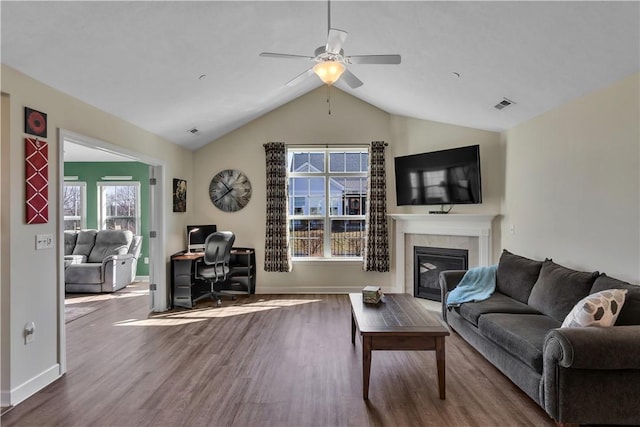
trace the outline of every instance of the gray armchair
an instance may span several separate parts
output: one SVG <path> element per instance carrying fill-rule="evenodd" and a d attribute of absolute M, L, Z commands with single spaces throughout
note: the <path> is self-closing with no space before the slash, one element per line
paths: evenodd
<path fill-rule="evenodd" d="M 113 292 L 123 288 L 135 280 L 137 262 L 141 248 L 142 236 L 135 236 L 128 230 L 83 230 L 77 233 L 65 233 L 65 286 L 66 292 L 98 293 L 103 292 Z"/>

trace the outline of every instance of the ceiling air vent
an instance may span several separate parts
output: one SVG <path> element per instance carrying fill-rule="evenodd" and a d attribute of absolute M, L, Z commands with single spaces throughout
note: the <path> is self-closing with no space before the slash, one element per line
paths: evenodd
<path fill-rule="evenodd" d="M 198 133 L 199 131 L 198 129 L 194 127 L 194 128 L 188 130 L 189 133 L 194 134 Z"/>
<path fill-rule="evenodd" d="M 499 110 L 502 110 L 510 106 L 511 105 L 516 103 L 506 98 L 502 98 L 504 99 L 493 107 Z"/>

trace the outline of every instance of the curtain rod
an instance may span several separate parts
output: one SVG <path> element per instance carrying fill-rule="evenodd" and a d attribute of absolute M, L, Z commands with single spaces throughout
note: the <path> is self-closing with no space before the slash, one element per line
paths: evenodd
<path fill-rule="evenodd" d="M 330 148 L 350 147 L 363 146 L 368 146 L 370 145 L 366 143 L 356 144 L 322 144 L 316 143 L 298 144 L 292 143 L 290 144 L 285 144 L 288 148 L 289 146 L 294 147 L 301 147 L 310 146 Z M 389 144 L 385 142 L 383 146 L 388 146 Z M 266 143 L 262 145 L 264 146 L 268 145 Z"/>

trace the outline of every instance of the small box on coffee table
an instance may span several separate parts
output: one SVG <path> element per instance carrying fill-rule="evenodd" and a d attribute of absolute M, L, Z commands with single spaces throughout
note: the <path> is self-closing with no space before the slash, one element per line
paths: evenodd
<path fill-rule="evenodd" d="M 374 286 L 366 286 L 362 291 L 363 301 L 364 303 L 375 304 L 381 300 L 382 294 L 380 287 Z"/>

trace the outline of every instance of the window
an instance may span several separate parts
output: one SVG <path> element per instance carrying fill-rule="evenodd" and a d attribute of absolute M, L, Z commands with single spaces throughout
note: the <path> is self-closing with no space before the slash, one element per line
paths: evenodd
<path fill-rule="evenodd" d="M 116 229 L 129 230 L 134 234 L 140 234 L 140 182 L 98 182 L 100 225 L 100 229 Z"/>
<path fill-rule="evenodd" d="M 363 257 L 365 233 L 365 218 L 368 154 L 367 148 L 344 149 L 320 149 L 304 150 L 292 148 L 288 150 L 289 196 L 289 216 L 290 246 L 293 258 L 358 258 Z"/>
<path fill-rule="evenodd" d="M 77 230 L 86 228 L 86 182 L 65 182 L 63 189 L 63 212 L 64 230 Z"/>

